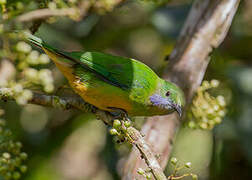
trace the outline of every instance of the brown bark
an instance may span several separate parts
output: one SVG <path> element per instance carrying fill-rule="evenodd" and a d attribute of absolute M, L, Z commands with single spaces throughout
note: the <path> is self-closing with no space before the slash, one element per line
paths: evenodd
<path fill-rule="evenodd" d="M 189 104 L 198 86 L 200 85 L 203 78 L 210 59 L 209 54 L 214 48 L 218 47 L 225 37 L 228 31 L 235 13 L 239 4 L 240 0 L 196 0 L 193 5 L 173 51 L 170 57 L 170 62 L 165 72 L 164 77 L 166 79 L 174 82 L 180 86 L 184 90 L 186 98 L 187 104 Z M 142 132 L 145 136 L 145 139 L 155 153 L 160 156 L 159 161 L 163 169 L 166 167 L 170 155 L 175 134 L 181 122 L 175 114 L 171 114 L 171 115 L 159 117 L 153 117 L 149 118 L 142 128 Z M 140 157 L 139 152 L 133 149 L 125 165 L 122 179 L 126 180 L 139 179 L 144 179 L 136 173 L 138 168 L 146 169 L 147 167 L 143 160 Z"/>

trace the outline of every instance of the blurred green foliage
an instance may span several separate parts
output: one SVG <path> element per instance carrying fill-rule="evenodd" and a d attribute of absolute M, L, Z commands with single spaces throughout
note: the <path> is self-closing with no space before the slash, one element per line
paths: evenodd
<path fill-rule="evenodd" d="M 22 173 L 24 173 L 27 171 L 27 167 L 24 163 L 24 162 L 27 158 L 27 154 L 21 151 L 22 146 L 21 142 L 15 142 L 12 133 L 6 126 L 6 123 L 4 119 L 0 119 L 0 156 L 1 154 L 0 161 L 0 176 L 7 180 L 12 179 L 20 179 Z M 3 115 L 3 111 L 1 109 L 0 114 L 1 117 Z"/>
<path fill-rule="evenodd" d="M 0 22 L 0 63 L 11 62 L 14 68 L 14 72 L 8 76 L 7 81 L 1 81 L 0 75 L 0 87 L 11 87 L 16 94 L 16 101 L 20 104 L 24 104 L 31 96 L 29 89 L 50 92 L 64 93 L 70 91 L 66 89 L 58 91 L 56 90 L 66 83 L 62 75 L 48 59 L 45 55 L 24 42 L 23 37 L 10 32 L 14 29 L 29 29 L 34 26 L 34 22 L 13 23 L 16 17 L 39 8 L 59 9 L 70 8 L 74 9 L 73 13 L 64 17 L 51 17 L 43 21 L 36 34 L 55 46 L 67 50 L 96 50 L 133 58 L 141 60 L 161 75 L 164 66 L 169 65 L 169 61 L 164 61 L 164 57 L 171 52 L 173 46 L 190 8 L 191 1 L 158 1 L 162 3 L 143 1 L 124 1 L 118 5 L 116 0 L 99 0 L 95 1 L 75 0 L 42 0 L 38 1 L 28 0 L 0 0 L 1 7 Z M 221 124 L 217 126 L 211 131 L 182 127 L 178 133 L 172 156 L 177 158 L 180 163 L 192 162 L 191 172 L 197 174 L 199 179 L 212 179 L 216 180 L 231 179 L 252 179 L 252 174 L 250 170 L 252 165 L 252 130 L 252 109 L 252 69 L 251 65 L 252 51 L 252 28 L 251 0 L 243 0 L 230 30 L 223 44 L 211 54 L 211 60 L 205 78 L 207 80 L 216 79 L 220 80 L 219 87 L 212 90 L 214 98 L 221 94 L 226 100 L 226 115 Z M 92 115 L 74 111 L 64 111 L 32 105 L 20 106 L 13 102 L 0 102 L 0 106 L 7 112 L 3 116 L 13 133 L 14 138 L 23 143 L 23 150 L 29 154 L 27 173 L 20 179 L 39 180 L 75 179 L 100 180 L 120 179 L 122 165 L 129 152 L 129 146 L 114 143 L 105 126 Z M 136 117 L 135 122 L 139 128 L 144 120 Z M 172 166 L 167 166 L 167 174 L 170 175 L 173 171 Z M 86 13 L 80 11 L 83 7 L 87 8 Z M 188 172 L 181 171 L 177 174 L 183 174 Z M 83 2 L 86 2 L 86 6 L 80 6 Z"/>

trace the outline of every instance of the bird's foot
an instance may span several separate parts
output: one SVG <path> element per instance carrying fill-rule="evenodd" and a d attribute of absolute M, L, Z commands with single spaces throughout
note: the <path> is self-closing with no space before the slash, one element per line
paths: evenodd
<path fill-rule="evenodd" d="M 126 111 L 122 109 L 119 108 L 109 107 L 109 109 L 114 110 L 110 112 L 114 118 L 115 119 L 119 119 L 125 121 L 130 121 L 131 123 L 131 120 L 128 115 Z"/>

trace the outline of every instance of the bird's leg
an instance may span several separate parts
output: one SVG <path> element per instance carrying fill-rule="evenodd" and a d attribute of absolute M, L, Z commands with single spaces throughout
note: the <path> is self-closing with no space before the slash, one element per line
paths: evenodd
<path fill-rule="evenodd" d="M 126 112 L 121 116 L 123 116 L 123 120 L 126 121 L 132 122 L 131 121 L 131 120 Z"/>
<path fill-rule="evenodd" d="M 114 110 L 110 112 L 113 116 L 115 119 L 119 119 L 125 121 L 130 121 L 131 123 L 131 121 L 126 111 L 122 109 L 118 108 L 111 107 L 107 107 L 112 110 Z"/>

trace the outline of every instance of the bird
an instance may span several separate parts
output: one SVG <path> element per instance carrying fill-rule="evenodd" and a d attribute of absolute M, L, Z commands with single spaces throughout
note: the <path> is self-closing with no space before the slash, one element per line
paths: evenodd
<path fill-rule="evenodd" d="M 42 49 L 50 58 L 54 62 L 56 66 L 62 73 L 68 81 L 71 88 L 86 102 L 100 109 L 108 112 L 114 115 L 124 115 L 132 117 L 137 116 L 152 116 L 169 114 L 175 111 L 181 116 L 185 100 L 183 91 L 176 85 L 159 77 L 152 69 L 143 63 L 135 59 L 112 55 L 99 52 L 80 51 L 78 52 L 67 52 L 53 47 L 46 43 L 42 39 L 27 32 L 25 36 L 28 41 L 34 45 Z"/>

